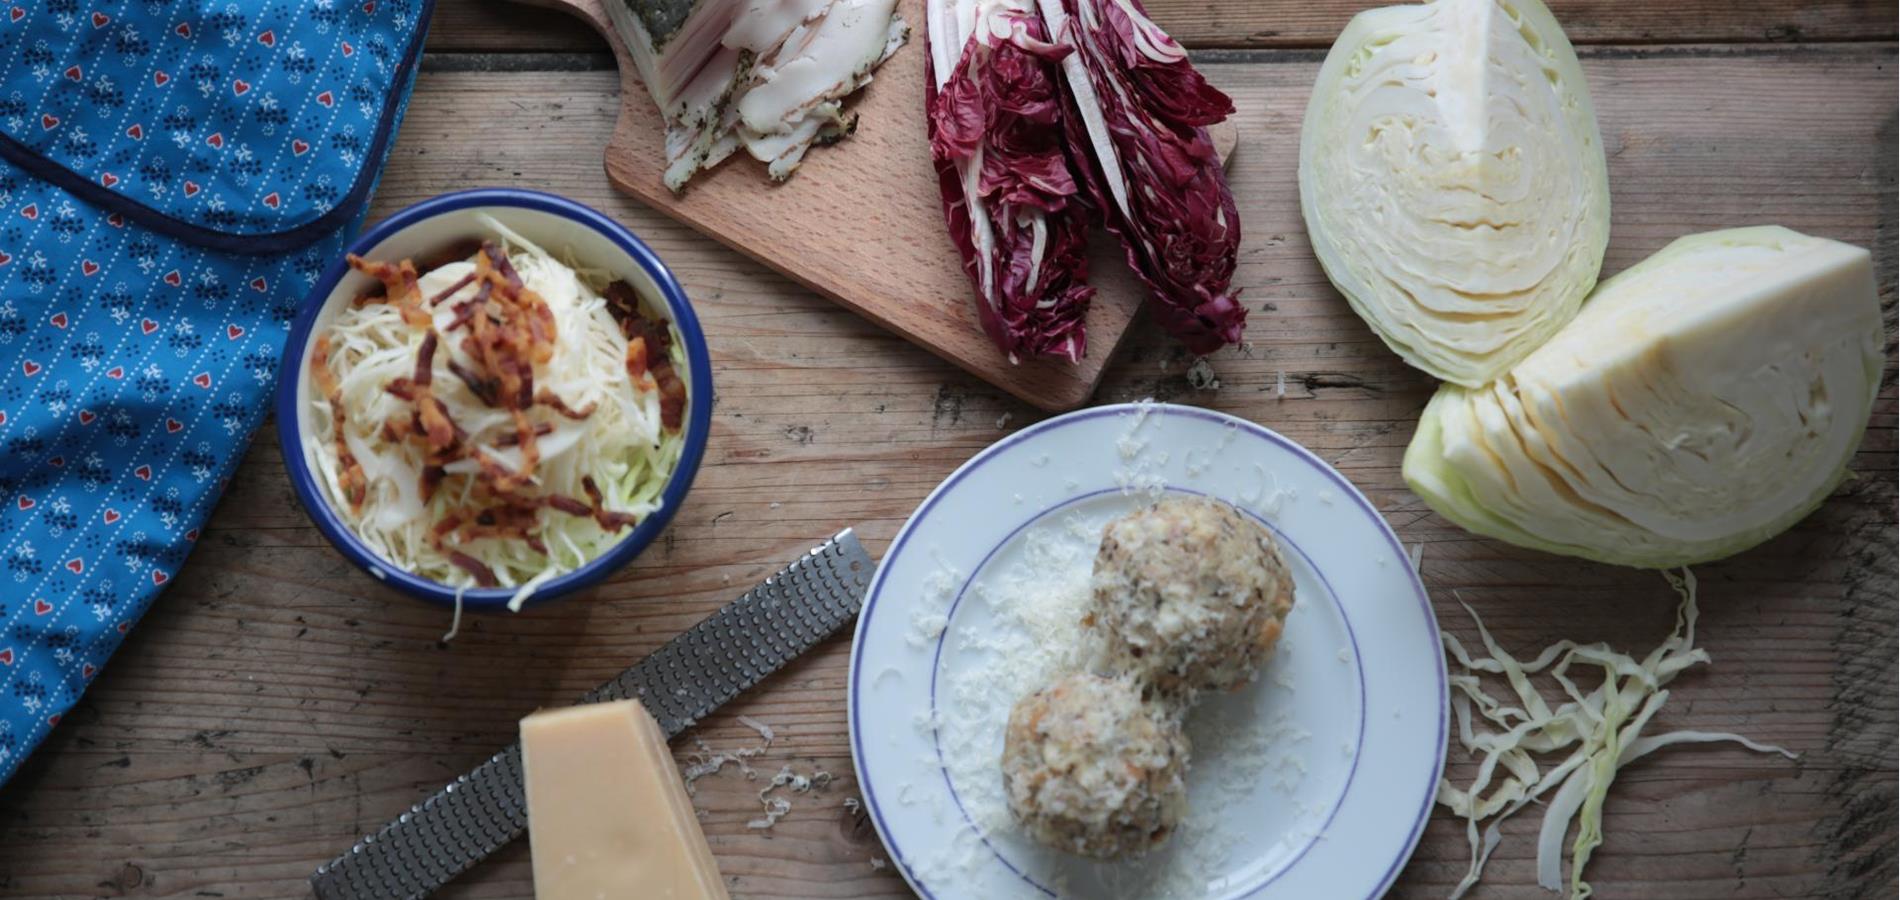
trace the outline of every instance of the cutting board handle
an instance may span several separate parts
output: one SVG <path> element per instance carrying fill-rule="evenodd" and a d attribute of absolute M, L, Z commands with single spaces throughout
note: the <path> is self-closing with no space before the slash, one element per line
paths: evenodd
<path fill-rule="evenodd" d="M 586 21 L 611 44 L 617 57 L 624 54 L 617 35 L 600 0 L 513 0 L 521 4 L 563 11 Z"/>

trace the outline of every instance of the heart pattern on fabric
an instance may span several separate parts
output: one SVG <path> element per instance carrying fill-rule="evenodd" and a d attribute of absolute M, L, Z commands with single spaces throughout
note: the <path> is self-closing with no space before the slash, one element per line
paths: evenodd
<path fill-rule="evenodd" d="M 0 571 L 8 574 L 0 612 L 0 787 L 75 702 L 156 596 L 175 580 L 212 507 L 269 408 L 290 318 L 360 224 L 421 55 L 420 34 L 432 0 L 382 2 L 366 15 L 359 0 L 268 0 L 84 4 L 0 0 L 0 107 L 12 96 L 18 111 L 0 115 L 0 132 L 18 151 L 0 157 Z"/>

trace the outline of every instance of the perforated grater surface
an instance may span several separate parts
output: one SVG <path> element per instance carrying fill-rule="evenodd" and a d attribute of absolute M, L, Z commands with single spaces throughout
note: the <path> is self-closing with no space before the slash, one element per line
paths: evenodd
<path fill-rule="evenodd" d="M 637 664 L 581 698 L 581 703 L 640 698 L 669 739 L 829 636 L 857 615 L 875 566 L 849 528 L 674 638 Z M 311 875 L 311 884 L 320 900 L 386 900 L 424 897 L 525 831 L 526 819 L 519 746 L 515 743 L 362 840 Z"/>

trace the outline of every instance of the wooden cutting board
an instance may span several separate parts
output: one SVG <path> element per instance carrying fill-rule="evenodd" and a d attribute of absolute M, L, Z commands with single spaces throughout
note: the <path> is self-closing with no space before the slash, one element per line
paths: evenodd
<path fill-rule="evenodd" d="M 599 0 L 524 0 L 573 13 L 591 24 L 611 44 L 621 72 L 621 111 L 605 159 L 607 177 L 619 189 L 910 340 L 1026 402 L 1052 412 L 1081 406 L 1092 395 L 1107 362 L 1136 317 L 1146 290 L 1127 268 L 1117 243 L 1101 235 L 1092 243 L 1091 280 L 1098 292 L 1087 319 L 1088 355 L 1077 365 L 1045 359 L 1013 365 L 989 341 L 977 325 L 971 286 L 947 232 L 929 152 L 923 107 L 926 49 L 922 0 L 899 0 L 900 13 L 913 28 L 908 42 L 876 72 L 874 82 L 847 104 L 861 116 L 855 135 L 834 146 L 813 148 L 792 179 L 777 185 L 742 151 L 718 168 L 696 175 L 682 196 L 667 190 L 661 179 L 665 159 L 663 122 Z M 1236 132 L 1230 123 L 1213 131 L 1224 159 L 1232 150 Z"/>

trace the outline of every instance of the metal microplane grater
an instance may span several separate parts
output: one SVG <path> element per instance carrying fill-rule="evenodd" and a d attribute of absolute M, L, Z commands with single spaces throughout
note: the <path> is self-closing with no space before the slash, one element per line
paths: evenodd
<path fill-rule="evenodd" d="M 688 629 L 609 682 L 583 696 L 581 703 L 640 698 L 669 739 L 829 636 L 857 616 L 875 566 L 849 528 Z M 519 743 L 505 749 L 364 839 L 311 875 L 311 884 L 320 900 L 388 900 L 424 897 L 524 832 L 527 822 Z"/>

